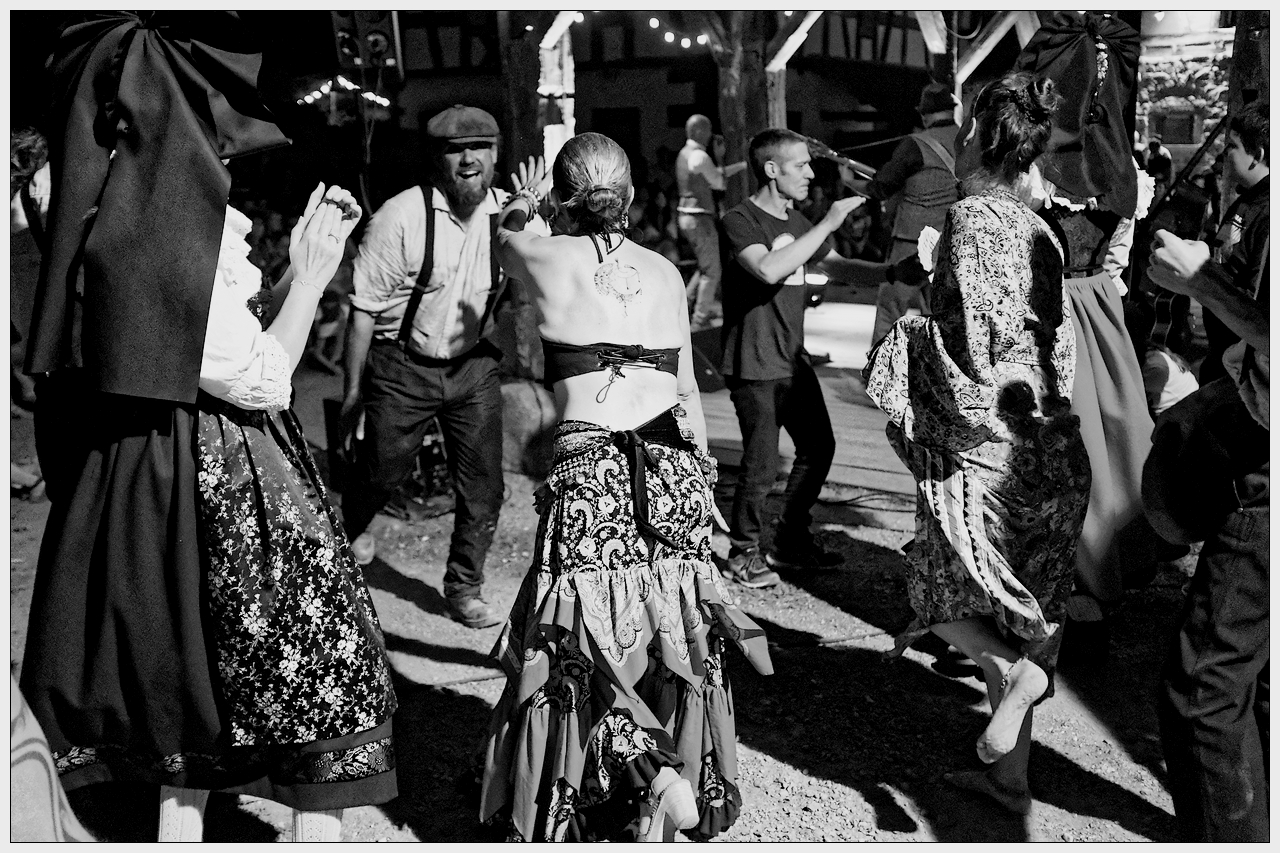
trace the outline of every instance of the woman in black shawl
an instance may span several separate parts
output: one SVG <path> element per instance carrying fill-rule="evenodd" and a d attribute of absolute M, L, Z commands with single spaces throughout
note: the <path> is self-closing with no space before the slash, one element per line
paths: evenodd
<path fill-rule="evenodd" d="M 161 840 L 198 840 L 207 791 L 217 789 L 268 797 L 295 808 L 295 839 L 336 839 L 344 807 L 385 802 L 397 794 L 390 728 L 395 702 L 383 640 L 364 583 L 289 406 L 291 374 L 301 355 L 319 297 L 341 260 L 343 243 L 361 214 L 352 196 L 337 187 L 315 189 L 293 233 L 286 293 L 270 326 L 255 317 L 262 280 L 247 259 L 247 218 L 226 206 L 230 183 L 225 159 L 288 143 L 256 94 L 260 55 L 248 44 L 237 16 L 227 13 L 94 14 L 62 29 L 53 60 L 55 111 L 50 246 L 37 292 L 27 369 L 40 377 L 37 446 L 52 502 L 36 576 L 21 687 L 47 736 L 60 777 L 67 790 L 106 780 L 161 784 Z"/>

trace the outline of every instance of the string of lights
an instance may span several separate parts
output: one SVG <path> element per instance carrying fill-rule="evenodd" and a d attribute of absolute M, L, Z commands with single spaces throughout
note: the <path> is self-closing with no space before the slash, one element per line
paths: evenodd
<path fill-rule="evenodd" d="M 390 100 L 371 91 L 366 90 L 361 86 L 351 81 L 340 74 L 335 77 L 323 83 L 316 89 L 295 100 L 298 105 L 311 104 L 322 98 L 331 94 L 336 86 L 341 90 L 360 93 L 359 97 L 384 108 L 392 105 Z"/>
<path fill-rule="evenodd" d="M 695 42 L 701 46 L 709 45 L 709 36 L 705 33 L 700 33 L 692 37 L 677 27 L 666 25 L 658 16 L 651 16 L 648 20 L 648 25 L 651 29 L 663 31 L 663 38 L 666 43 L 673 44 L 678 42 L 681 48 L 690 49 Z M 784 11 L 783 16 L 790 18 L 795 11 Z"/>

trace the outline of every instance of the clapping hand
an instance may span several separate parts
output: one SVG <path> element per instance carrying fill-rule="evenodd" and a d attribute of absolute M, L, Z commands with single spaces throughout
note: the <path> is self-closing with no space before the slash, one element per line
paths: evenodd
<path fill-rule="evenodd" d="M 842 224 L 849 213 L 865 204 L 867 199 L 860 196 L 849 196 L 834 201 L 822 220 L 825 226 L 834 232 Z"/>
<path fill-rule="evenodd" d="M 1167 290 L 1193 297 L 1197 295 L 1196 277 L 1211 255 L 1205 242 L 1184 240 L 1163 229 L 1156 231 L 1151 254 L 1151 261 L 1147 274 L 1153 283 Z"/>
<path fill-rule="evenodd" d="M 327 191 L 321 182 L 312 193 L 303 212 L 291 233 L 289 254 L 294 277 L 322 290 L 332 278 L 343 258 L 346 241 L 362 215 L 362 210 L 351 194 L 337 185 L 330 186 Z"/>

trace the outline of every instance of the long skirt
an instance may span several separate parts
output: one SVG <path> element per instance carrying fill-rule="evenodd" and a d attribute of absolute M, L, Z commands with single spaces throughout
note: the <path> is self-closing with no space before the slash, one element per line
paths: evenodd
<path fill-rule="evenodd" d="M 710 557 L 711 496 L 702 455 L 678 420 L 684 413 L 676 407 L 632 433 L 613 433 L 584 421 L 566 421 L 556 430 L 554 468 L 539 494 L 540 519 L 535 556 L 495 650 L 507 675 L 506 688 L 492 715 L 480 815 L 482 822 L 509 821 L 509 837 L 521 840 L 622 840 L 638 815 L 644 790 L 665 765 L 676 769 L 694 788 L 701 819 L 693 834 L 712 837 L 733 824 L 740 809 L 732 697 L 724 660 L 726 641 L 737 644 L 760 673 L 773 672 L 762 630 L 736 607 Z"/>
<path fill-rule="evenodd" d="M 1111 277 L 1102 273 L 1085 278 L 1069 278 L 1063 283 L 1072 308 L 1077 344 L 1077 358 L 1071 410 L 1080 420 L 1080 429 L 1092 471 L 1092 484 L 1088 510 L 1076 552 L 1075 576 L 1077 589 L 1108 605 L 1120 601 L 1127 577 L 1153 577 L 1157 539 L 1145 519 L 1141 497 L 1141 471 L 1150 450 L 1153 425 L 1147 406 L 1141 368 L 1124 322 L 1122 301 Z"/>
<path fill-rule="evenodd" d="M 1037 421 L 1037 427 L 1013 441 L 988 441 L 964 451 L 950 452 L 912 443 L 892 421 L 887 430 L 890 443 L 918 481 L 915 538 L 906 548 L 908 596 L 917 618 L 897 638 L 893 655 L 899 654 L 934 625 L 972 618 L 989 618 L 1008 643 L 1053 675 L 1061 643 L 1066 603 L 1072 589 L 1075 546 L 1087 508 L 1090 472 L 1074 417 L 1067 415 Z"/>
<path fill-rule="evenodd" d="M 366 588 L 292 413 L 250 413 L 203 396 L 195 407 L 87 391 L 74 373 L 44 381 L 36 438 L 51 502 L 36 578 L 20 687 L 46 734 L 62 783 L 68 790 L 100 781 L 132 781 L 253 794 L 308 811 L 386 802 L 396 794 L 390 718 L 395 706 L 384 645 Z"/>

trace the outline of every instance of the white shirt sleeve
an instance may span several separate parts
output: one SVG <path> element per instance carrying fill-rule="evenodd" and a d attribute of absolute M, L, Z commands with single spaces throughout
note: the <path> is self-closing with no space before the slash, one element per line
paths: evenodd
<path fill-rule="evenodd" d="M 215 279 L 204 346 L 199 385 L 207 393 L 245 409 L 278 411 L 289 407 L 292 389 L 290 360 L 282 345 L 270 334 L 262 330 L 260 322 L 248 308 L 242 293 L 222 282 L 220 273 Z"/>
<path fill-rule="evenodd" d="M 249 221 L 236 211 L 229 209 L 211 298 L 201 365 L 199 387 L 207 393 L 245 409 L 279 411 L 290 405 L 292 368 L 288 355 L 279 341 L 262 329 L 260 322 L 246 304 L 260 289 L 263 274 L 247 259 L 248 247 L 243 238 Z"/>
<path fill-rule="evenodd" d="M 411 201 L 402 194 L 390 200 L 372 216 L 366 228 L 353 264 L 353 292 L 350 297 L 352 306 L 359 310 L 378 316 L 404 304 L 409 292 L 405 284 L 421 259 L 425 237 L 425 215 L 434 215 L 434 210 L 424 209 L 421 194 Z M 410 253 L 416 250 L 415 254 L 410 260 Z"/>
<path fill-rule="evenodd" d="M 726 187 L 722 169 L 716 165 L 707 152 L 702 150 L 692 151 L 689 158 L 689 172 L 701 175 L 714 191 L 723 191 Z"/>

